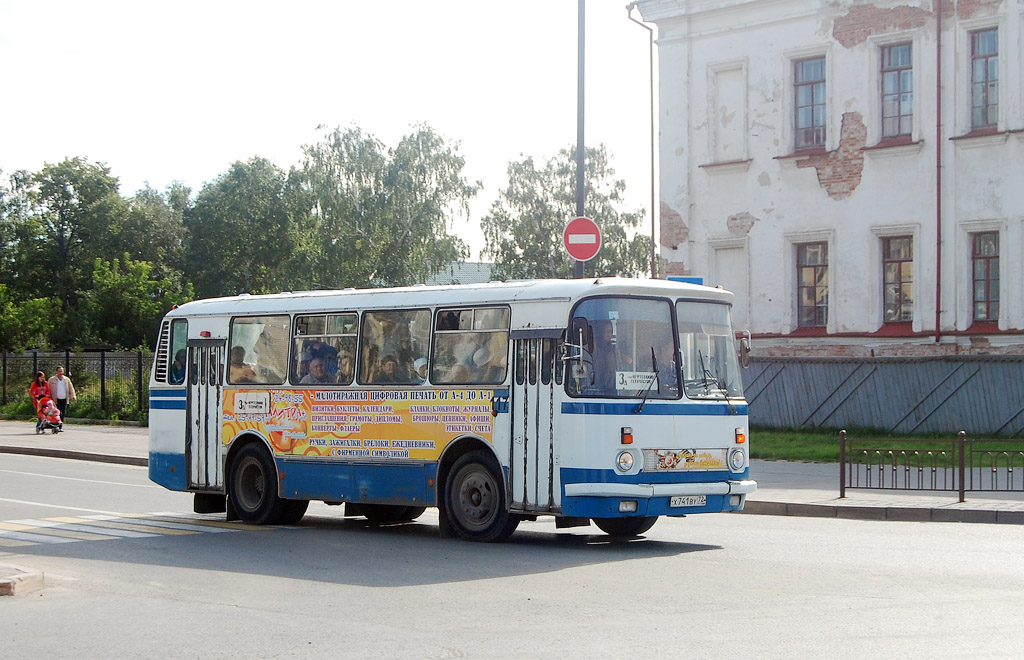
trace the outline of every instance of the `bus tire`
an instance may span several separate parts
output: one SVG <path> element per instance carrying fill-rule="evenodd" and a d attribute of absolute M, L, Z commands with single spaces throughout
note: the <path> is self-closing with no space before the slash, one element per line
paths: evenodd
<path fill-rule="evenodd" d="M 452 528 L 461 537 L 467 540 L 483 542 L 505 541 L 516 529 L 520 520 L 508 512 L 505 499 L 505 491 L 499 470 L 490 454 L 484 450 L 474 450 L 463 455 L 455 461 L 446 484 L 445 512 Z"/>
<path fill-rule="evenodd" d="M 412 521 L 418 518 L 426 511 L 426 507 L 409 506 L 406 512 L 405 516 L 403 519 L 408 521 Z"/>
<path fill-rule="evenodd" d="M 621 537 L 630 537 L 637 536 L 649 530 L 654 525 L 657 520 L 657 516 L 651 517 L 633 517 L 611 518 L 594 518 L 593 521 L 597 527 L 610 536 Z"/>
<path fill-rule="evenodd" d="M 287 511 L 289 501 L 279 497 L 277 493 L 276 469 L 273 461 L 263 447 L 255 443 L 244 446 L 233 461 L 229 484 L 229 494 L 239 519 L 245 523 L 258 525 L 275 524 L 282 520 Z"/>

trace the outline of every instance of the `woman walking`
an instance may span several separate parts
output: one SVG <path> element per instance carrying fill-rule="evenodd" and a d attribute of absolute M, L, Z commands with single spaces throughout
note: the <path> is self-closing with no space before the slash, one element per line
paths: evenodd
<path fill-rule="evenodd" d="M 30 386 L 29 391 L 30 397 L 34 408 L 37 414 L 37 431 L 39 430 L 43 419 L 39 416 L 40 400 L 45 397 L 50 398 L 50 388 L 44 372 L 38 371 L 35 379 Z"/>

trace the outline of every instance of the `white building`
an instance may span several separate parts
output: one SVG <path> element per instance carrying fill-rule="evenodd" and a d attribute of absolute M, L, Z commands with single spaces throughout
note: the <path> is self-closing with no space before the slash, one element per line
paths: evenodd
<path fill-rule="evenodd" d="M 1024 338 L 1024 0 L 914 0 L 867 2 L 847 0 L 642 0 L 636 4 L 644 20 L 656 24 L 659 62 L 661 254 L 664 275 L 696 275 L 736 292 L 736 326 L 750 328 L 761 355 L 931 355 L 965 353 L 1021 353 Z"/>

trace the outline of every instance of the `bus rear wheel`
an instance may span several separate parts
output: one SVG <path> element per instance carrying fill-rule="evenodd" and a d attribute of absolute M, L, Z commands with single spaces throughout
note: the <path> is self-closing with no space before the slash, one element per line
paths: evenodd
<path fill-rule="evenodd" d="M 445 512 L 452 527 L 458 535 L 467 540 L 483 542 L 505 541 L 516 529 L 520 519 L 509 513 L 506 506 L 504 486 L 498 469 L 492 457 L 485 450 L 476 450 L 464 454 L 455 461 L 446 484 Z"/>
<path fill-rule="evenodd" d="M 267 451 L 257 444 L 250 444 L 241 449 L 233 462 L 229 483 L 229 495 L 239 519 L 246 523 L 258 525 L 275 524 L 283 520 L 286 516 L 294 518 L 293 522 L 297 522 L 306 509 L 300 504 L 291 510 L 291 501 L 280 498 L 277 493 L 276 468 Z"/>
<path fill-rule="evenodd" d="M 609 535 L 617 537 L 630 537 L 639 535 L 649 530 L 654 525 L 657 520 L 656 516 L 652 517 L 634 517 L 612 518 L 594 518 L 593 521 L 599 529 Z"/>

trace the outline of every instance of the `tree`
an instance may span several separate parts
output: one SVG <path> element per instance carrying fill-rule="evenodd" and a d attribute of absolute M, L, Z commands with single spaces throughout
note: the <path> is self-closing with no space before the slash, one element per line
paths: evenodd
<path fill-rule="evenodd" d="M 232 295 L 244 292 L 265 293 L 286 288 L 289 277 L 287 266 L 292 255 L 293 243 L 289 211 L 285 202 L 285 174 L 268 160 L 256 157 L 246 162 L 236 162 L 223 174 L 200 191 L 191 212 L 185 215 L 185 224 L 188 230 L 186 262 L 186 273 L 201 297 Z"/>
<path fill-rule="evenodd" d="M 95 259 L 93 273 L 93 288 L 82 292 L 82 308 L 92 339 L 124 348 L 151 347 L 155 345 L 160 319 L 176 304 L 181 304 L 194 298 L 191 284 L 183 284 L 179 276 L 156 276 L 151 262 L 132 260 L 127 252 L 121 259 Z"/>
<path fill-rule="evenodd" d="M 67 345 L 75 343 L 81 336 L 80 316 L 76 312 L 78 291 L 88 289 L 92 259 L 102 255 L 112 233 L 110 228 L 121 225 L 125 206 L 118 192 L 118 180 L 103 163 L 92 164 L 77 156 L 55 165 L 46 164 L 41 171 L 32 177 L 29 197 L 39 233 L 33 240 L 42 241 L 34 251 L 38 259 L 35 265 L 44 267 L 44 276 L 38 284 L 60 301 L 64 315 L 54 330 L 53 345 Z"/>
<path fill-rule="evenodd" d="M 468 216 L 468 201 L 480 187 L 470 183 L 463 176 L 464 159 L 431 128 L 419 125 L 392 150 L 357 128 L 335 129 L 316 144 L 305 146 L 303 167 L 294 173 L 292 199 L 298 209 L 297 241 L 301 248 L 296 254 L 293 271 L 306 279 L 300 285 L 328 287 L 398 285 L 422 282 L 446 264 L 469 255 L 464 241 L 448 233 L 453 217 L 460 213 Z"/>
<path fill-rule="evenodd" d="M 530 156 L 508 165 L 508 184 L 481 223 L 485 238 L 484 256 L 495 260 L 493 275 L 499 279 L 572 277 L 573 261 L 565 251 L 562 242 L 563 227 L 576 215 L 575 164 L 575 148 L 562 150 L 539 170 Z M 636 277 L 645 273 L 649 263 L 650 237 L 639 234 L 629 236 L 643 218 L 643 211 L 620 211 L 625 182 L 615 178 L 605 146 L 585 149 L 585 199 L 584 214 L 595 220 L 602 232 L 602 247 L 597 257 L 585 264 L 585 272 L 588 276 L 599 275 Z"/>
<path fill-rule="evenodd" d="M 53 302 L 45 297 L 16 302 L 9 293 L 6 284 L 0 284 L 0 351 L 18 351 L 31 347 L 42 345 L 54 326 Z"/>
<path fill-rule="evenodd" d="M 133 259 L 151 262 L 156 270 L 163 272 L 182 272 L 184 265 L 184 248 L 186 232 L 184 222 L 184 215 L 187 205 L 180 205 L 181 195 L 187 201 L 189 189 L 178 182 L 168 188 L 166 196 L 148 186 L 136 192 L 135 196 L 127 201 L 123 220 L 112 240 L 113 245 L 105 251 L 104 258 L 128 252 Z"/>

